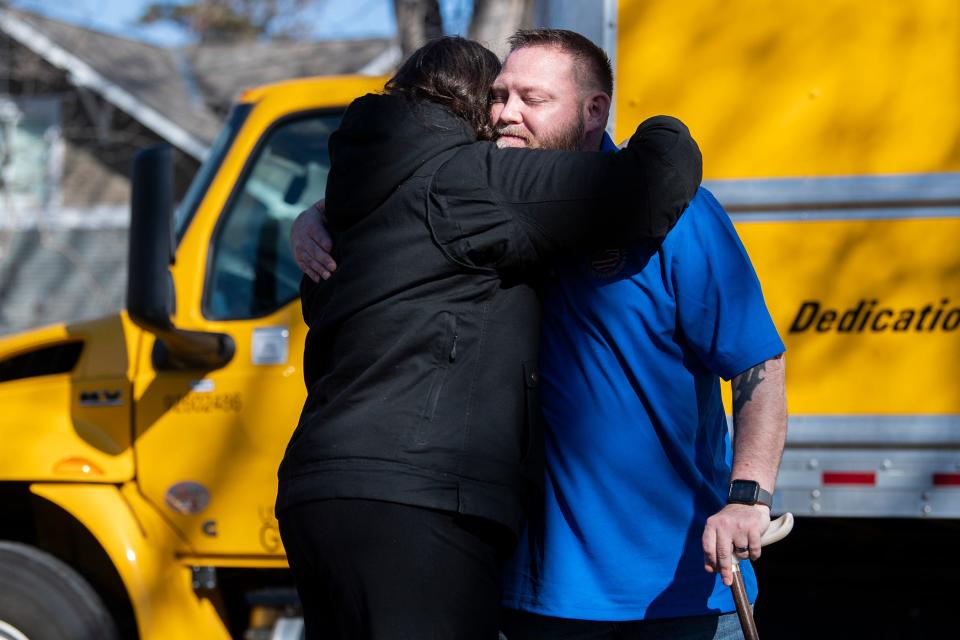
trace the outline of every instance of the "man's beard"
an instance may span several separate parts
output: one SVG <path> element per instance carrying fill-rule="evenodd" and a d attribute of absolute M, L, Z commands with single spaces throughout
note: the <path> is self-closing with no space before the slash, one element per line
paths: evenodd
<path fill-rule="evenodd" d="M 528 131 L 522 127 L 514 125 L 505 125 L 497 128 L 495 136 L 508 135 L 519 137 L 525 140 L 527 148 L 576 151 L 581 150 L 585 129 L 583 114 L 578 112 L 576 122 L 572 125 L 544 135 L 536 139 L 531 138 Z"/>

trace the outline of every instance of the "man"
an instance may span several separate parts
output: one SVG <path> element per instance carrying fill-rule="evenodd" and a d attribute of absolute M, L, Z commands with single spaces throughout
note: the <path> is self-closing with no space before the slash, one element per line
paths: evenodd
<path fill-rule="evenodd" d="M 680 221 L 659 246 L 612 249 L 559 264 L 546 284 L 541 349 L 541 402 L 547 422 L 546 496 L 543 517 L 529 524 L 506 575 L 502 627 L 508 638 L 650 637 L 691 638 L 738 637 L 739 631 L 729 590 L 732 552 L 744 559 L 760 556 L 759 538 L 769 523 L 769 504 L 725 504 L 730 480 L 746 481 L 735 486 L 772 493 L 786 430 L 782 344 L 765 308 L 757 279 L 726 215 L 708 192 L 702 189 Z M 612 91 L 612 75 L 605 55 L 585 38 L 569 31 L 520 31 L 511 41 L 512 50 L 492 88 L 491 114 L 502 146 L 597 151 L 614 147 L 604 135 Z M 312 214 L 299 222 L 293 237 L 299 262 L 317 277 L 327 277 L 336 266 L 322 253 L 307 249 L 309 232 L 299 230 L 316 220 Z M 732 454 L 719 392 L 719 376 L 733 379 L 735 438 Z M 757 587 L 748 563 L 742 565 L 752 599 Z"/>
<path fill-rule="evenodd" d="M 729 480 L 747 480 L 772 493 L 786 429 L 782 347 L 765 307 L 756 276 L 727 216 L 703 188 L 659 247 L 615 248 L 556 265 L 556 277 L 547 282 L 541 342 L 541 400 L 547 424 L 545 520 L 531 523 L 505 580 L 505 604 L 513 610 L 501 624 L 509 638 L 602 637 L 616 637 L 720 637 L 738 627 L 729 590 L 733 549 L 742 558 L 759 558 L 759 538 L 769 523 L 769 505 L 725 504 Z M 492 115 L 503 145 L 600 150 L 613 87 L 609 64 L 599 49 L 573 33 L 521 32 L 512 39 L 512 51 L 493 87 Z M 720 401 L 718 376 L 733 378 L 736 437 L 731 471 L 725 419 Z M 755 582 L 747 562 L 743 571 L 755 598 Z"/>

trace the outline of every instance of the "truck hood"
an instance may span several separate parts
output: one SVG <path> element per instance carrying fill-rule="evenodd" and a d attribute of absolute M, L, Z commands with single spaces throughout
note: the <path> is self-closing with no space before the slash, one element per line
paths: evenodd
<path fill-rule="evenodd" d="M 0 340 L 0 440 L 0 481 L 42 482 L 47 481 L 121 482 L 131 479 L 134 473 L 131 415 L 132 383 L 142 331 L 130 322 L 125 312 L 86 322 L 54 325 L 9 336 Z"/>
<path fill-rule="evenodd" d="M 60 323 L 9 335 L 0 338 L 0 383 L 9 381 L 59 373 L 72 373 L 76 377 L 131 376 L 136 349 L 143 331 L 130 321 L 124 311 L 97 319 L 75 323 Z"/>

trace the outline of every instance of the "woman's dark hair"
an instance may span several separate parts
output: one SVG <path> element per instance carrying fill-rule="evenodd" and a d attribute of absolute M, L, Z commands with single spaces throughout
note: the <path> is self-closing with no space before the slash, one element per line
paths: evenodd
<path fill-rule="evenodd" d="M 493 129 L 489 121 L 489 92 L 491 84 L 500 71 L 500 63 L 495 54 L 477 42 L 454 36 L 433 39 L 412 54 L 385 85 L 385 93 L 392 95 L 399 95 L 415 101 L 428 101 L 445 105 L 470 124 L 479 139 L 492 139 Z"/>

